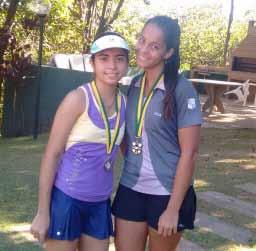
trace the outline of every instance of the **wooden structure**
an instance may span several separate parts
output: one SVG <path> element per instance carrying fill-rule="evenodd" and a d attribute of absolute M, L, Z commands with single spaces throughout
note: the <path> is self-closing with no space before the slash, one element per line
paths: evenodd
<path fill-rule="evenodd" d="M 227 77 L 228 71 L 228 67 L 213 66 L 203 65 L 198 65 L 194 67 L 191 70 L 190 74 L 190 78 L 202 78 L 206 79 L 213 75 L 223 76 L 224 79 L 226 75 Z"/>
<path fill-rule="evenodd" d="M 202 66 L 196 66 L 191 69 L 190 78 L 211 78 L 217 76 L 221 78 L 223 76 L 223 79 L 218 80 L 225 80 L 224 78 L 227 77 L 228 81 L 232 81 L 243 82 L 247 81 L 248 79 L 252 82 L 256 83 L 256 21 L 250 21 L 249 23 L 247 36 L 245 38 L 238 46 L 238 47 L 233 50 L 230 57 L 229 66 L 225 67 L 207 66 L 208 65 Z"/>
<path fill-rule="evenodd" d="M 192 68 L 191 71 L 190 78 L 210 79 L 221 80 L 227 80 L 230 82 L 238 82 L 245 83 L 247 80 L 251 83 L 256 83 L 256 21 L 250 21 L 248 26 L 248 30 L 247 35 L 241 43 L 232 51 L 229 62 L 229 66 L 225 67 L 205 66 L 197 66 Z M 250 85 L 249 89 L 248 102 L 255 101 L 256 87 L 254 84 Z M 234 87 L 230 86 L 228 89 Z"/>
<path fill-rule="evenodd" d="M 256 21 L 250 21 L 249 23 L 247 36 L 245 38 L 239 45 L 237 48 L 235 48 L 231 54 L 230 64 L 228 74 L 228 79 L 231 81 L 236 81 L 243 82 L 249 79 L 252 82 L 256 83 Z"/>

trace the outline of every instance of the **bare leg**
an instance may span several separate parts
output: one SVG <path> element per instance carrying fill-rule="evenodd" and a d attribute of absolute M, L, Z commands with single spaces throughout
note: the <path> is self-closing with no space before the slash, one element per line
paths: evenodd
<path fill-rule="evenodd" d="M 119 218 L 115 218 L 115 233 L 116 231 L 115 241 L 116 251 L 144 251 L 145 249 L 146 242 L 148 233 L 148 227 L 146 222 L 136 222 L 124 220 Z"/>
<path fill-rule="evenodd" d="M 224 107 L 222 102 L 221 97 L 223 94 L 225 90 L 223 86 L 218 86 L 214 89 L 216 89 L 214 95 L 215 95 L 214 98 L 214 105 L 216 105 L 218 113 L 219 112 L 224 113 Z"/>
<path fill-rule="evenodd" d="M 79 241 L 79 251 L 108 251 L 109 243 L 109 238 L 102 240 L 97 239 L 93 237 L 86 235 L 82 235 L 82 236 Z"/>
<path fill-rule="evenodd" d="M 180 251 L 180 248 L 179 243 L 175 250 L 176 251 Z"/>
<path fill-rule="evenodd" d="M 57 240 L 49 239 L 45 242 L 45 246 L 44 251 L 76 251 L 78 244 L 78 240 L 71 241 L 61 240 Z"/>
<path fill-rule="evenodd" d="M 177 233 L 167 237 L 164 237 L 158 234 L 157 231 L 152 228 L 149 228 L 149 251 L 178 251 L 178 246 L 180 239 L 182 235 L 181 233 Z"/>

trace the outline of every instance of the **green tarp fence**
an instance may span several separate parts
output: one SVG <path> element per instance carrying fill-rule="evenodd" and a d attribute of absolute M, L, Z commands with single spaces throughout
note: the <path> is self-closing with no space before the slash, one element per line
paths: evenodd
<path fill-rule="evenodd" d="M 35 114 L 37 86 L 40 81 L 40 96 L 39 119 L 39 133 L 41 133 L 49 130 L 56 110 L 60 102 L 63 98 L 70 90 L 74 89 L 80 85 L 89 81 L 92 79 L 92 73 L 83 72 L 44 66 L 41 67 L 41 79 L 39 82 L 39 67 L 34 66 L 32 72 L 32 78 L 30 77 L 24 80 L 22 86 L 17 87 L 10 81 L 5 81 L 5 87 L 3 111 L 3 118 L 1 130 L 1 135 L 4 137 L 12 137 L 32 135 L 35 121 Z"/>

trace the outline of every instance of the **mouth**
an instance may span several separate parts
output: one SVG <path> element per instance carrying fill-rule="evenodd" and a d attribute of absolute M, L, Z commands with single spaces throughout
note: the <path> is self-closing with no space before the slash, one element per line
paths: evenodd
<path fill-rule="evenodd" d="M 143 57 L 145 56 L 139 55 L 137 57 L 138 60 L 146 62 L 147 60 L 147 58 Z"/>
<path fill-rule="evenodd" d="M 117 73 L 105 73 L 106 76 L 112 78 L 116 78 L 120 75 Z"/>

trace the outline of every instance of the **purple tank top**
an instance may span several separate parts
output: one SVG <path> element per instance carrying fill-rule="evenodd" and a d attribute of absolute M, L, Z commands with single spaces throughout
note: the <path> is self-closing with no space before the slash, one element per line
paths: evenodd
<path fill-rule="evenodd" d="M 86 100 L 86 108 L 83 114 L 78 119 L 71 132 L 72 136 L 69 137 L 68 142 L 70 145 L 62 155 L 60 159 L 54 184 L 62 191 L 73 198 L 84 201 L 93 202 L 102 201 L 108 199 L 112 193 L 113 181 L 113 168 L 107 171 L 104 167 L 106 160 L 109 159 L 113 167 L 118 150 L 118 149 L 124 134 L 125 122 L 125 101 L 123 95 L 122 98 L 121 107 L 120 128 L 118 137 L 115 145 L 113 148 L 112 153 L 108 156 L 106 152 L 106 145 L 105 126 L 100 112 L 94 97 L 89 83 L 84 85 L 82 87 L 85 92 Z M 114 129 L 116 121 L 116 115 L 109 118 L 110 129 Z"/>

